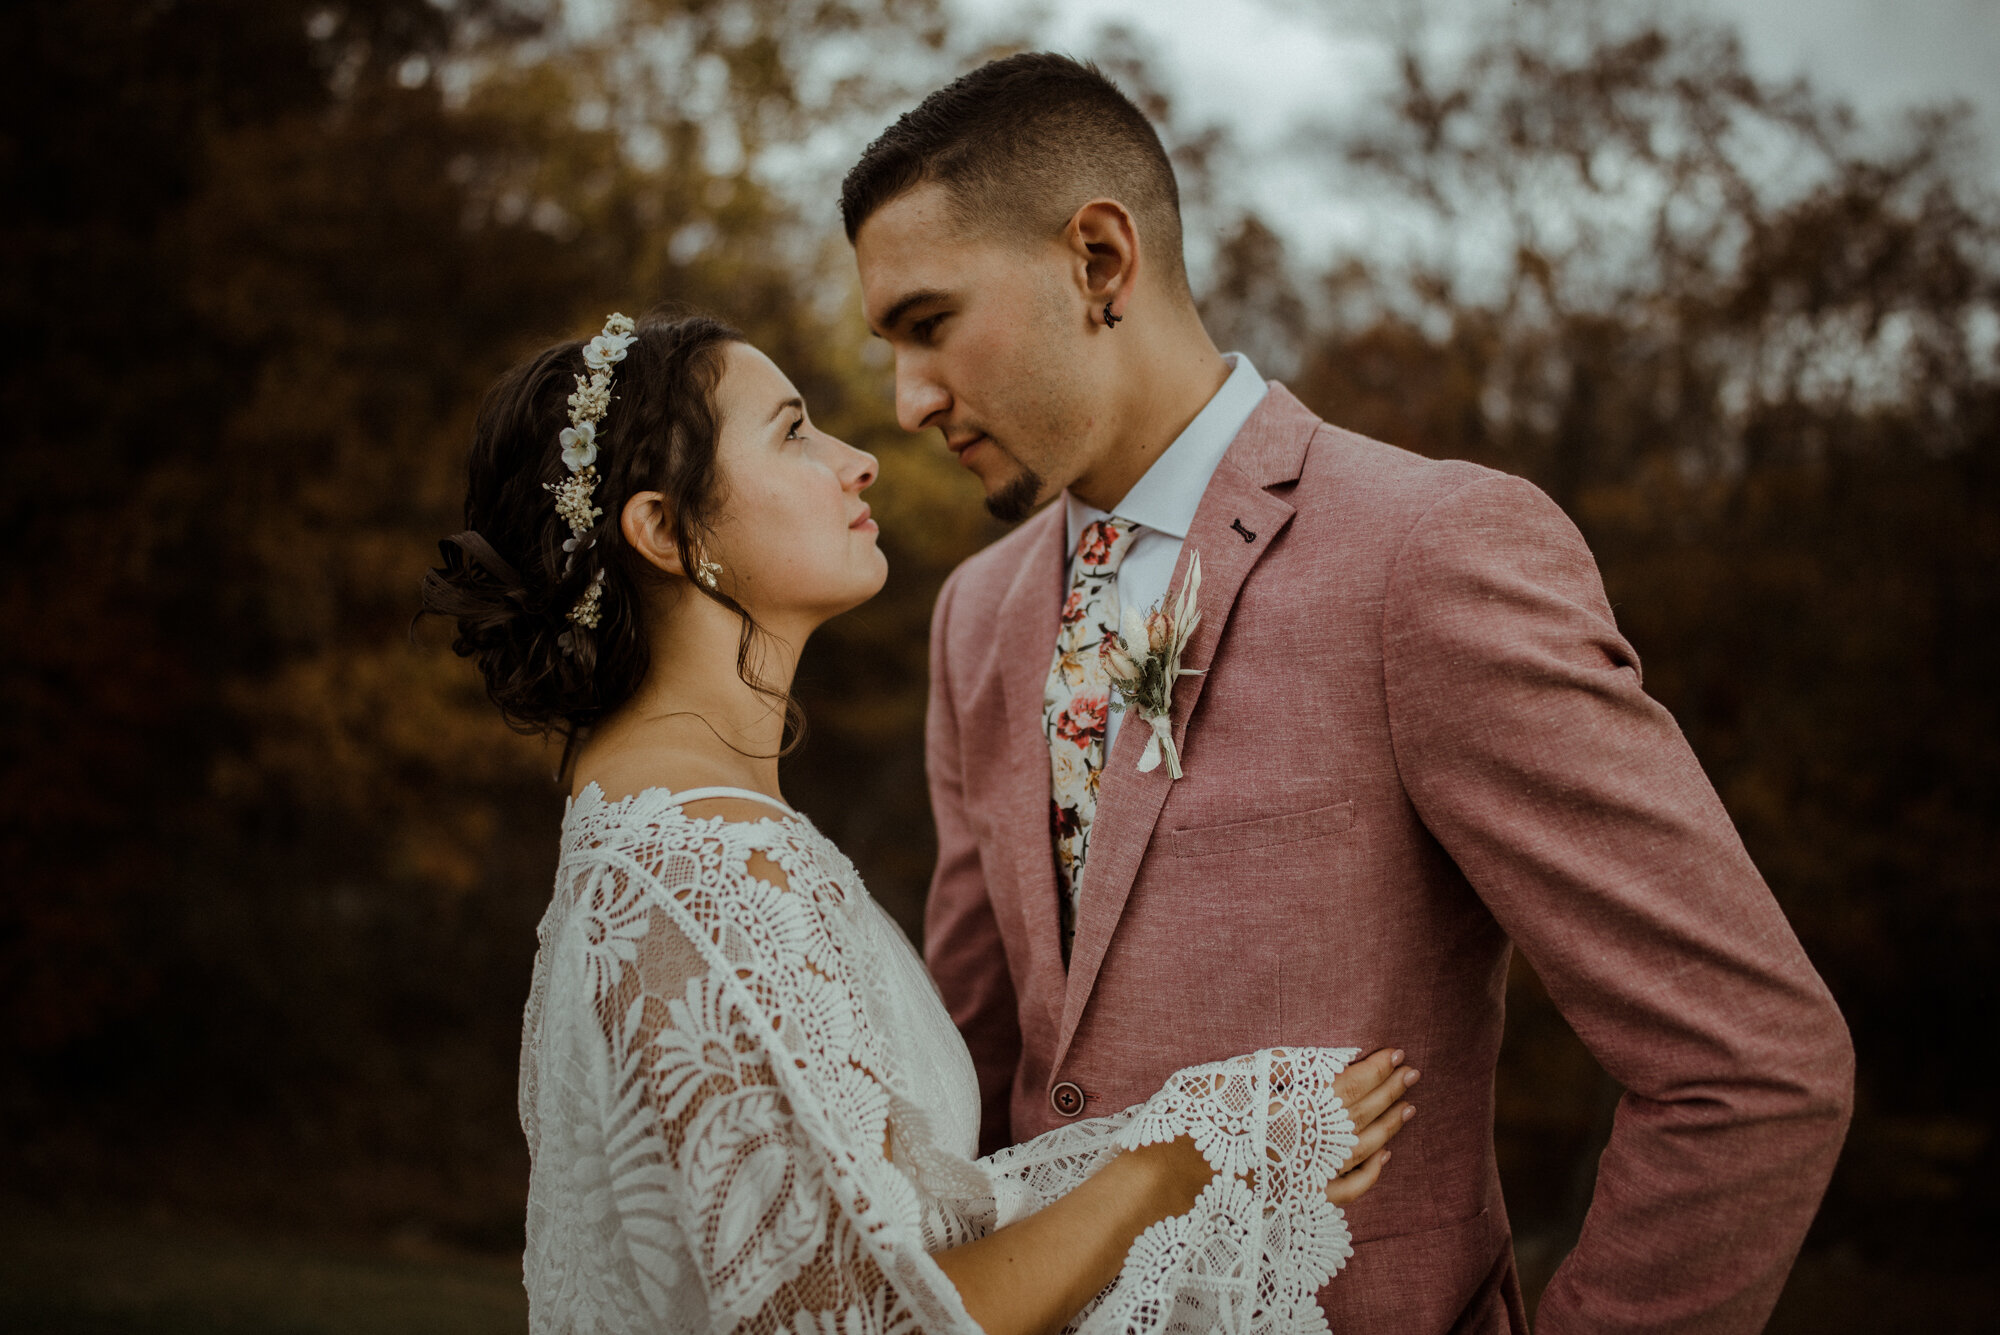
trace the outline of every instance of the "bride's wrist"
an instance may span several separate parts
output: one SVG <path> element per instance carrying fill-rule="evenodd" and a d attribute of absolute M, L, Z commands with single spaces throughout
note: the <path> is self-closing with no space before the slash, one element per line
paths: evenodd
<path fill-rule="evenodd" d="M 1146 1174 L 1156 1219 L 1189 1213 L 1196 1199 L 1213 1178 L 1214 1172 L 1190 1137 L 1183 1136 L 1171 1141 L 1147 1145 L 1129 1155 Z"/>

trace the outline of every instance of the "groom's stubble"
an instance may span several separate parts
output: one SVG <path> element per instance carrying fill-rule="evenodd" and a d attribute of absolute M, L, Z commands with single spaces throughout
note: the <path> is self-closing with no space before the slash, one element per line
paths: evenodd
<path fill-rule="evenodd" d="M 1036 508 L 1048 483 L 1040 474 L 1024 468 L 1011 483 L 1005 484 L 997 491 L 985 497 L 984 505 L 992 517 L 1004 523 L 1017 523 L 1027 518 Z"/>
<path fill-rule="evenodd" d="M 889 340 L 894 354 L 898 419 L 905 430 L 939 429 L 948 445 L 984 436 L 960 462 L 980 479 L 986 509 L 1003 522 L 1018 522 L 1087 471 L 1120 434 L 1122 396 L 1111 382 L 1121 358 L 1108 357 L 1095 307 L 1078 285 L 1077 257 L 1066 233 L 1036 237 L 962 221 L 943 188 L 923 184 L 884 204 L 858 229 L 856 257 L 872 329 Z M 937 322 L 934 333 L 919 335 L 912 326 L 916 321 Z M 897 328 L 883 328 L 885 314 L 900 311 Z"/>
<path fill-rule="evenodd" d="M 1015 356 L 1006 359 L 1007 383 L 1000 390 L 1015 419 L 1006 439 L 994 437 L 995 445 L 1013 461 L 1018 471 L 1013 478 L 989 490 L 984 502 L 989 513 L 1001 522 L 1018 523 L 1067 483 L 1087 439 L 1092 406 L 1071 347 L 1070 306 L 1063 298 L 1059 268 L 1049 267 L 1011 341 Z"/>
<path fill-rule="evenodd" d="M 841 206 L 847 238 L 855 248 L 871 330 L 892 343 L 898 420 L 906 432 L 938 427 L 961 465 L 978 476 L 989 513 L 1016 522 L 1067 488 L 1094 505 L 1114 504 L 1228 374 L 1194 308 L 1181 255 L 1181 224 L 1172 163 L 1146 115 L 1097 69 L 1051 53 L 1025 53 L 986 65 L 936 92 L 878 136 L 843 180 Z"/>

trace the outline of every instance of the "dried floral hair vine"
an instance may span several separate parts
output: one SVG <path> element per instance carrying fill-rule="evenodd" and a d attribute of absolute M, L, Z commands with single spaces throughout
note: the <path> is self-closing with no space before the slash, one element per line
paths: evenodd
<path fill-rule="evenodd" d="M 613 366 L 627 357 L 627 349 L 635 340 L 635 322 L 621 313 L 609 315 L 601 333 L 585 346 L 583 356 L 590 375 L 576 375 L 576 390 L 567 398 L 570 425 L 560 433 L 561 457 L 571 476 L 560 482 L 543 484 L 555 496 L 557 513 L 568 525 L 572 535 L 562 544 L 566 555 L 564 575 L 572 570 L 578 555 L 596 544 L 588 535 L 603 511 L 594 504 L 594 492 L 600 476 L 594 465 L 598 454 L 597 427 L 609 408 Z M 567 612 L 567 619 L 578 626 L 595 629 L 600 623 L 604 570 L 600 565 L 577 603 Z M 563 636 L 565 649 L 575 645 L 572 636 Z"/>

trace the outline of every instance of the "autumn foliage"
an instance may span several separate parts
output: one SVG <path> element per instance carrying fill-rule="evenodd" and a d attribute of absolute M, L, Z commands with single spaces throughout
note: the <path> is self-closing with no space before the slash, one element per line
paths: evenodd
<path fill-rule="evenodd" d="M 245 1217 L 381 1228 L 409 1218 L 476 1245 L 513 1246 L 526 1164 L 512 1110 L 519 1017 L 561 809 L 551 753 L 506 731 L 440 633 L 408 634 L 417 578 L 457 519 L 467 430 L 482 389 L 525 352 L 661 301 L 712 310 L 742 327 L 794 377 L 824 425 L 883 457 L 876 509 L 893 572 L 889 590 L 815 642 L 800 683 L 813 731 L 786 784 L 907 926 L 918 922 L 931 845 L 921 766 L 926 622 L 943 574 L 998 533 L 942 452 L 894 429 L 884 363 L 867 348 L 823 163 L 783 156 L 828 136 L 857 148 L 893 109 L 964 61 L 932 0 L 631 0 L 584 29 L 529 1 L 27 0 L 0 13 L 5 333 L 0 699 L 0 1121 L 0 1193 L 187 1200 Z M 1925 1237 L 1993 1228 L 1995 1080 L 1967 1049 L 2000 965 L 2000 712 L 1992 686 L 2000 608 L 2000 207 L 1968 181 L 1965 121 L 1934 112 L 1888 136 L 1859 127 L 1807 87 L 1760 83 L 1725 34 L 1621 18 L 1574 25 L 1545 0 L 1449 62 L 1411 46 L 1395 102 L 1301 150 L 1404 224 L 1411 246 L 1315 272 L 1288 257 L 1278 220 L 1231 214 L 1202 301 L 1221 343 L 1248 348 L 1327 418 L 1393 443 L 1525 474 L 1570 511 L 1598 554 L 1616 612 L 1854 1027 L 1864 1062 L 1862 1105 L 1821 1241 L 1885 1211 Z M 1528 1239 L 1573 1231 L 1609 1099 L 1526 970 L 1516 980 L 1499 1131 L 1517 1226 Z M 1214 136 L 1170 135 L 1197 196 L 1219 152 Z M 1949 1064 L 1913 1102 L 1910 1071 Z"/>

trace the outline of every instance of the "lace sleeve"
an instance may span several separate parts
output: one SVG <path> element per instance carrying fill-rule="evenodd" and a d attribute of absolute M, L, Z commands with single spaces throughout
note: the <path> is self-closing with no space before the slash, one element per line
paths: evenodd
<path fill-rule="evenodd" d="M 542 939 L 523 1043 L 521 1114 L 532 1157 L 524 1275 L 535 1333 L 744 1332 L 748 1335 L 981 1335 L 931 1253 L 1017 1219 L 1069 1192 L 1118 1151 L 1189 1134 L 1219 1173 L 1189 1214 L 1156 1223 L 1131 1247 L 1118 1280 L 1071 1324 L 1081 1332 L 1269 1332 L 1326 1329 L 1313 1296 L 1349 1255 L 1344 1217 L 1323 1195 L 1355 1141 L 1332 1084 L 1352 1050 L 1277 1049 L 1179 1072 L 1151 1101 L 1116 1116 L 1073 1125 L 976 1163 L 950 1148 L 892 1086 L 879 1028 L 868 1021 L 871 937 L 856 927 L 869 910 L 850 863 L 802 823 L 642 814 L 614 804 L 575 815 Z"/>
<path fill-rule="evenodd" d="M 1218 1174 L 1188 1214 L 1157 1222 L 1134 1243 L 1117 1280 L 1069 1325 L 1081 1335 L 1151 1332 L 1174 1335 L 1221 1332 L 1261 1335 L 1329 1329 L 1315 1296 L 1353 1253 L 1343 1213 L 1324 1194 L 1356 1144 L 1352 1121 L 1332 1085 L 1358 1053 L 1357 1049 L 1268 1049 L 1178 1071 L 1150 1101 L 1118 1114 L 1065 1126 L 980 1161 L 992 1176 L 1002 1224 L 1031 1212 L 1073 1189 L 1117 1152 L 1189 1135 Z"/>
<path fill-rule="evenodd" d="M 887 1159 L 888 1096 L 870 1069 L 870 1045 L 849 990 L 838 943 L 818 923 L 811 896 L 822 890 L 774 821 L 728 822 L 687 820 L 655 846 L 575 860 L 572 907 L 544 954 L 551 959 L 546 994 L 531 1014 L 538 1031 L 528 1268 L 536 1329 L 853 1333 L 921 1331 L 977 1333 L 954 1288 L 925 1253 L 922 1210 L 913 1188 Z M 602 1265 L 573 1255 L 579 1228 Z"/>

